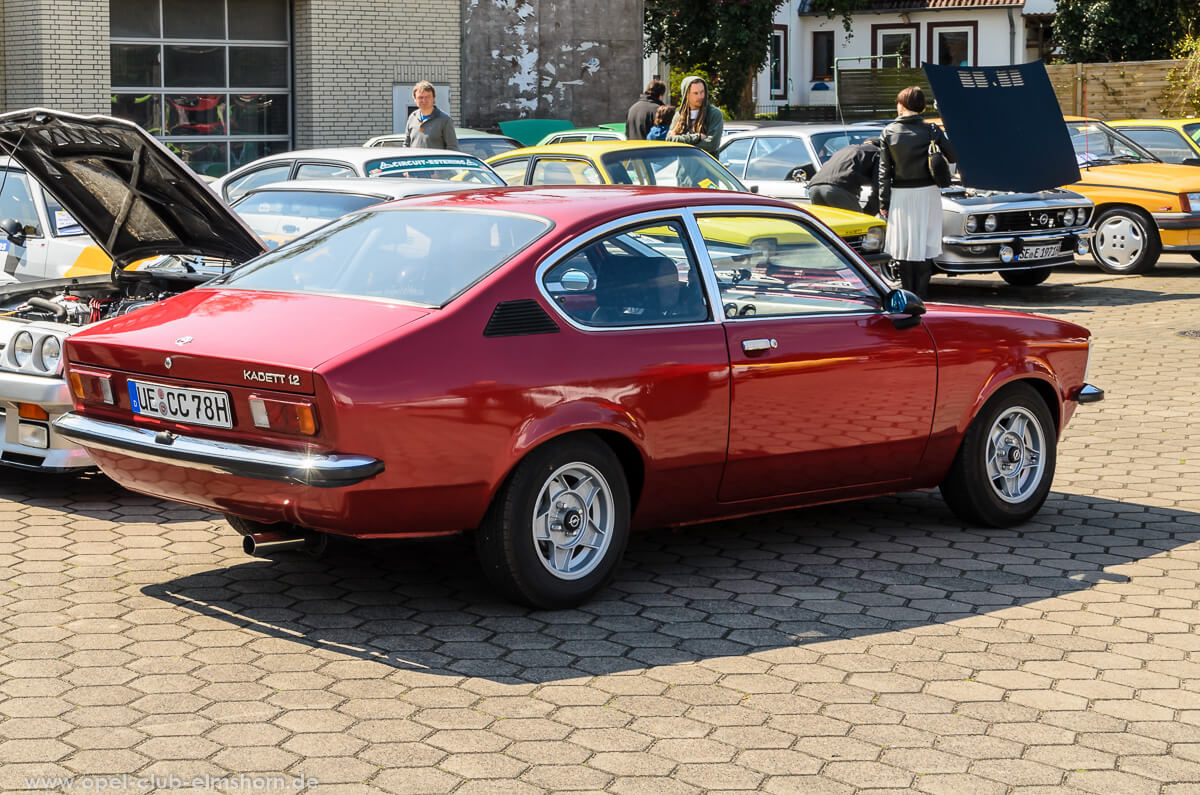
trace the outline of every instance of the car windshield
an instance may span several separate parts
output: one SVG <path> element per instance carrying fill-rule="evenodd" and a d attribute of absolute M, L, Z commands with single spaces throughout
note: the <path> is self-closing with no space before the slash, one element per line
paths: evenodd
<path fill-rule="evenodd" d="M 519 148 L 519 144 L 504 138 L 459 138 L 459 148 L 465 152 L 481 159 L 486 159 Z"/>
<path fill-rule="evenodd" d="M 602 161 L 610 180 L 616 184 L 691 187 L 736 191 L 746 190 L 728 170 L 706 153 L 695 148 L 673 147 L 658 147 L 651 149 L 629 151 L 621 150 L 604 155 Z"/>
<path fill-rule="evenodd" d="M 1066 122 L 1078 164 L 1083 167 L 1121 163 L 1161 162 L 1158 158 L 1128 138 L 1099 122 Z"/>
<path fill-rule="evenodd" d="M 363 172 L 369 177 L 389 177 L 435 179 L 486 185 L 505 185 L 486 165 L 474 157 L 446 155 L 444 156 L 424 156 L 383 158 L 366 161 Z"/>
<path fill-rule="evenodd" d="M 1196 143 L 1200 144 L 1200 123 L 1188 124 L 1183 126 L 1184 133 Z"/>
<path fill-rule="evenodd" d="M 378 203 L 383 200 L 376 196 L 325 191 L 283 190 L 264 190 L 250 192 L 230 206 L 270 248 L 275 248 L 334 219 Z"/>
<path fill-rule="evenodd" d="M 443 306 L 473 283 L 484 277 L 550 228 L 550 222 L 543 218 L 506 214 L 427 208 L 406 208 L 402 210 L 365 211 L 334 222 L 290 246 L 270 252 L 209 284 L 243 289 L 324 294 L 390 300 L 428 306 Z"/>
<path fill-rule="evenodd" d="M 865 129 L 813 134 L 811 140 L 820 165 L 824 165 L 827 160 L 837 151 L 851 144 L 858 144 L 870 139 L 879 137 L 880 130 Z"/>

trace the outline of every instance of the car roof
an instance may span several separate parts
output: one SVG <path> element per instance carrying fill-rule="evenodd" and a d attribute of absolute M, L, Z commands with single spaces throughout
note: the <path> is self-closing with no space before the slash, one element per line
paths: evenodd
<path fill-rule="evenodd" d="M 368 161 L 384 158 L 451 157 L 459 157 L 478 160 L 475 156 L 465 153 L 452 150 L 425 148 L 348 146 L 299 150 L 268 155 L 253 162 L 257 164 L 280 160 L 337 160 L 354 164 L 361 167 Z"/>
<path fill-rule="evenodd" d="M 1111 126 L 1126 125 L 1134 125 L 1168 127 L 1177 129 L 1187 125 L 1200 123 L 1200 118 L 1177 118 L 1173 119 L 1125 119 L 1106 122 Z"/>
<path fill-rule="evenodd" d="M 871 132 L 874 128 L 868 125 L 848 125 L 821 123 L 797 123 L 793 124 L 779 124 L 768 127 L 761 127 L 729 134 L 726 138 L 757 136 L 780 136 L 793 135 L 801 137 L 810 136 L 817 134 L 859 131 Z"/>
<path fill-rule="evenodd" d="M 443 180 L 419 179 L 401 179 L 358 177 L 303 180 L 290 180 L 266 184 L 251 189 L 238 199 L 239 202 L 246 196 L 262 193 L 277 192 L 310 192 L 335 193 L 376 196 L 383 200 L 391 200 L 416 195 L 460 189 L 461 184 Z"/>
<path fill-rule="evenodd" d="M 494 156 L 485 162 L 521 155 L 548 154 L 580 155 L 590 157 L 596 157 L 616 151 L 627 149 L 656 148 L 674 148 L 685 147 L 691 149 L 696 149 L 689 144 L 673 142 L 636 140 L 626 141 L 609 140 L 605 141 L 571 142 L 532 146 L 506 152 Z"/>
<path fill-rule="evenodd" d="M 703 189 L 653 187 L 618 185 L 588 186 L 578 185 L 502 187 L 474 189 L 413 197 L 389 207 L 400 209 L 416 207 L 433 207 L 460 210 L 476 209 L 524 214 L 546 218 L 558 226 L 594 225 L 612 219 L 656 210 L 736 204 L 796 210 L 795 204 L 750 193 Z"/>
<path fill-rule="evenodd" d="M 454 127 L 456 138 L 515 140 L 505 135 L 477 130 L 472 128 Z M 382 139 L 390 139 L 394 138 L 401 139 L 406 138 L 406 133 L 402 131 L 373 136 L 362 146 L 369 146 L 371 141 Z M 440 151 L 450 151 L 448 150 L 437 150 Z"/>

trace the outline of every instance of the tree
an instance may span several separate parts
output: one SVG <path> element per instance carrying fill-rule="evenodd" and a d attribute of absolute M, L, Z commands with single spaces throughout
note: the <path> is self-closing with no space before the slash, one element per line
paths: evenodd
<path fill-rule="evenodd" d="M 712 78 L 709 84 L 712 101 L 733 117 L 745 112 L 741 102 L 746 87 L 767 61 L 774 16 L 785 0 L 645 0 L 646 53 L 663 53 L 671 67 L 689 72 L 704 72 Z M 678 91 L 678 85 L 673 85 L 671 91 Z"/>
<path fill-rule="evenodd" d="M 1195 3 L 1190 0 L 1058 0 L 1052 36 L 1055 45 L 1061 48 L 1063 59 L 1071 63 L 1153 60 L 1169 58 L 1173 48 L 1183 37 L 1190 20 L 1184 14 L 1194 12 Z"/>
<path fill-rule="evenodd" d="M 848 39 L 852 37 L 852 17 L 855 12 L 867 9 L 870 4 L 869 0 L 811 0 L 809 7 L 812 12 L 824 12 L 831 19 L 836 16 L 840 16 Z"/>

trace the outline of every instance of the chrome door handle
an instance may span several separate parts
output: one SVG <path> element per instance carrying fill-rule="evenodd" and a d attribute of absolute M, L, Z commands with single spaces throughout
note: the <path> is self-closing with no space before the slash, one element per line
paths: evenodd
<path fill-rule="evenodd" d="M 742 341 L 742 348 L 745 353 L 759 353 L 778 348 L 777 339 L 771 339 L 751 339 Z"/>

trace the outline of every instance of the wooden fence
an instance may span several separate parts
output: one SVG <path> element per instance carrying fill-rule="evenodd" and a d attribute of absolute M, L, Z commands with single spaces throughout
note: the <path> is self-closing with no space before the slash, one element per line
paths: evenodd
<path fill-rule="evenodd" d="M 1183 61 L 1153 61 L 1048 65 L 1047 70 L 1064 115 L 1082 115 L 1108 120 L 1127 118 L 1152 118 L 1186 116 L 1192 113 L 1179 102 L 1171 100 L 1167 94 L 1169 72 Z"/>

